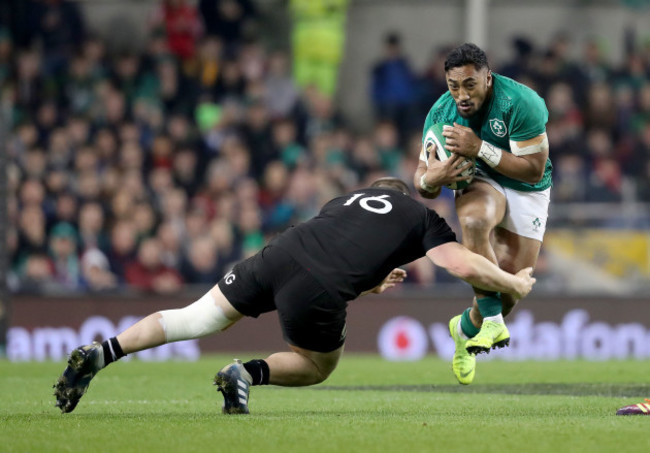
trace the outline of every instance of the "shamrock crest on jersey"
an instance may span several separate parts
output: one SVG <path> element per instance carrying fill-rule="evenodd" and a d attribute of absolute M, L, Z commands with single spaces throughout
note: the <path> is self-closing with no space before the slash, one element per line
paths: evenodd
<path fill-rule="evenodd" d="M 489 120 L 490 128 L 493 134 L 498 137 L 503 137 L 508 133 L 506 125 L 504 121 L 499 119 L 494 118 Z"/>

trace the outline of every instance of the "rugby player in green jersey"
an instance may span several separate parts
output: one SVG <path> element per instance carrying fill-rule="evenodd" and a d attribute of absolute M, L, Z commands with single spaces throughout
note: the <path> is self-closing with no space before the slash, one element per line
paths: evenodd
<path fill-rule="evenodd" d="M 448 91 L 437 100 L 425 119 L 424 133 L 434 124 L 448 124 L 442 134 L 446 140 L 445 148 L 453 153 L 447 161 L 440 161 L 427 156 L 423 147 L 414 181 L 421 195 L 427 198 L 436 198 L 444 185 L 472 178 L 460 174 L 471 162 L 460 165 L 467 158 L 476 159 L 476 172 L 468 188 L 456 191 L 456 209 L 462 231 L 462 243 L 471 250 L 487 258 L 510 273 L 536 265 L 545 230 L 552 183 L 548 141 L 545 128 L 548 114 L 544 101 L 531 89 L 511 79 L 494 73 L 490 70 L 485 52 L 473 44 L 463 44 L 450 52 L 444 65 Z M 508 294 L 492 293 L 475 288 L 474 305 L 450 320 L 449 327 L 456 347 L 452 365 L 455 376 L 461 384 L 471 384 L 475 375 L 475 354 L 508 345 L 510 336 L 503 319 L 518 301 Z"/>

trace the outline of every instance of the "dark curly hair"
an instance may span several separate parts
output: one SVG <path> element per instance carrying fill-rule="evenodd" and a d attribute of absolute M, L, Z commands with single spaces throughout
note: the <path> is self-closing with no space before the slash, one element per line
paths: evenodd
<path fill-rule="evenodd" d="M 479 70 L 483 68 L 489 68 L 487 57 L 484 51 L 474 44 L 470 43 L 466 43 L 452 50 L 447 56 L 444 66 L 445 73 L 451 69 L 464 66 L 470 64 L 474 65 L 475 69 Z"/>

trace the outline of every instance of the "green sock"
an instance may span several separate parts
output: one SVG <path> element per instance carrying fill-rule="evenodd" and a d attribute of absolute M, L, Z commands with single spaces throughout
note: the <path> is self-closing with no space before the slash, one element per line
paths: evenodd
<path fill-rule="evenodd" d="M 469 338 L 473 337 L 481 330 L 475 326 L 472 322 L 470 318 L 470 314 L 471 308 L 467 308 L 463 313 L 461 319 L 461 329 L 464 334 Z"/>
<path fill-rule="evenodd" d="M 477 298 L 477 302 L 479 310 L 483 318 L 499 315 L 502 311 L 502 306 L 501 297 L 500 293 L 495 293 L 492 295 L 480 298 Z"/>

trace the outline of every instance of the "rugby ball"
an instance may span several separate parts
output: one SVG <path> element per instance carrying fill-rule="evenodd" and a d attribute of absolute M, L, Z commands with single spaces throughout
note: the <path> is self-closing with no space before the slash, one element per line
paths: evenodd
<path fill-rule="evenodd" d="M 435 123 L 426 131 L 424 142 L 425 157 L 427 158 L 427 163 L 431 153 L 435 153 L 435 158 L 443 162 L 450 158 L 452 153 L 445 148 L 446 139 L 442 134 L 445 127 L 450 127 L 452 126 L 441 123 Z M 475 160 L 473 159 L 465 158 L 459 166 L 461 166 L 469 161 L 473 164 L 461 173 L 462 176 L 472 176 L 468 181 L 461 181 L 445 185 L 452 190 L 465 189 L 471 182 L 475 172 Z"/>

